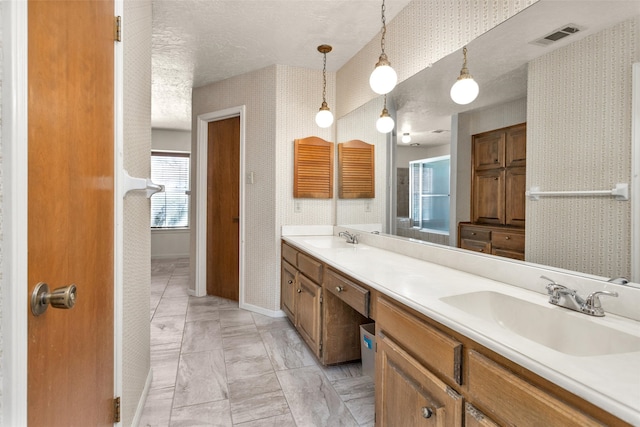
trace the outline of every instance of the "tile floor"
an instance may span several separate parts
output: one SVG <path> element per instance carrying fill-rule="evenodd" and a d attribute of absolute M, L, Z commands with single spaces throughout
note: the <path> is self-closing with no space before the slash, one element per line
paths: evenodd
<path fill-rule="evenodd" d="M 362 375 L 360 362 L 325 368 L 320 365 L 286 318 L 272 318 L 240 309 L 236 302 L 214 297 L 188 297 L 187 288 L 189 264 L 187 259 L 152 260 L 151 285 L 151 360 L 153 379 L 140 426 L 236 426 L 240 427 L 275 426 L 279 427 L 346 426 L 374 426 L 374 388 L 371 378 Z"/>

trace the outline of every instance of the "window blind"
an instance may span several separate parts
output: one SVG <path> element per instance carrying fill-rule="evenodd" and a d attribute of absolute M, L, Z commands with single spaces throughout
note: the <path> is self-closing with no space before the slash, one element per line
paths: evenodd
<path fill-rule="evenodd" d="M 164 185 L 165 191 L 154 194 L 151 198 L 151 228 L 184 228 L 189 226 L 189 197 L 187 193 L 189 189 L 190 159 L 187 153 L 152 152 L 151 161 L 151 180 L 155 183 Z"/>

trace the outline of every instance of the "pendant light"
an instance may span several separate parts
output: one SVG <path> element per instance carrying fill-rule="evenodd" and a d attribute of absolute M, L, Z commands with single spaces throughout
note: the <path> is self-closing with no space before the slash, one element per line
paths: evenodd
<path fill-rule="evenodd" d="M 386 94 L 384 97 L 384 106 L 382 112 L 380 116 L 377 120 L 376 125 L 378 132 L 383 133 L 390 133 L 393 129 L 395 124 L 393 118 L 390 116 L 386 107 Z"/>
<path fill-rule="evenodd" d="M 318 51 L 323 54 L 323 92 L 322 97 L 323 101 L 319 110 L 315 118 L 316 123 L 319 127 L 324 128 L 330 127 L 332 124 L 334 119 L 332 114 L 327 104 L 326 99 L 326 54 L 332 51 L 332 46 L 323 44 L 317 47 Z"/>
<path fill-rule="evenodd" d="M 382 18 L 381 54 L 370 77 L 370 85 L 373 91 L 379 94 L 386 94 L 392 91 L 397 82 L 397 75 L 394 69 L 392 68 L 385 52 L 386 21 L 385 16 L 385 4 L 383 0 L 381 12 Z"/>
<path fill-rule="evenodd" d="M 411 142 L 411 138 L 410 133 L 403 133 L 401 140 L 401 142 L 407 144 Z"/>
<path fill-rule="evenodd" d="M 469 73 L 467 66 L 467 47 L 463 46 L 463 52 L 464 60 L 460 75 L 452 87 L 450 93 L 452 100 L 458 104 L 465 105 L 470 103 L 475 100 L 479 92 L 479 87 L 477 83 Z"/>

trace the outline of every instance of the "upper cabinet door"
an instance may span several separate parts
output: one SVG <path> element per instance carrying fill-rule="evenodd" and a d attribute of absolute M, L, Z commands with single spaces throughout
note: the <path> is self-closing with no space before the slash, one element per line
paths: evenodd
<path fill-rule="evenodd" d="M 526 164 L 526 123 L 512 127 L 507 130 L 506 137 L 506 167 L 524 167 Z"/>
<path fill-rule="evenodd" d="M 504 131 L 494 131 L 473 136 L 473 152 L 474 166 L 475 170 L 484 170 L 502 168 L 505 166 L 505 135 Z"/>

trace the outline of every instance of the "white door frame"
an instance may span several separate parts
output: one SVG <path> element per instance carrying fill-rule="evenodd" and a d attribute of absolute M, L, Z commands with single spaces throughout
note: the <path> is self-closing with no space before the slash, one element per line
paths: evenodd
<path fill-rule="evenodd" d="M 205 296 L 207 279 L 206 275 L 207 253 L 207 165 L 208 143 L 208 126 L 210 122 L 236 117 L 240 117 L 240 152 L 239 173 L 240 177 L 239 200 L 239 214 L 240 218 L 239 227 L 239 307 L 245 306 L 245 190 L 245 136 L 246 108 L 244 105 L 218 111 L 202 114 L 197 117 L 196 190 L 196 217 L 195 236 L 196 245 L 195 262 L 195 296 Z"/>
<path fill-rule="evenodd" d="M 27 1 L 5 1 L 2 5 L 2 33 L 3 55 L 2 97 L 3 191 L 3 208 L 2 275 L 3 279 L 2 300 L 3 367 L 2 372 L 2 417 L 0 425 L 27 425 L 27 385 L 28 315 L 25 309 L 28 292 L 24 292 L 24 285 L 28 280 L 28 106 L 28 5 Z M 114 245 L 114 393 L 121 396 L 122 388 L 122 289 L 122 263 L 119 259 L 122 254 L 122 190 L 120 186 L 123 141 L 122 136 L 123 110 L 122 103 L 123 75 L 122 46 L 115 45 L 114 97 L 115 102 L 114 145 L 115 154 L 114 167 L 115 182 Z M 122 15 L 124 0 L 115 0 L 115 15 Z"/>

